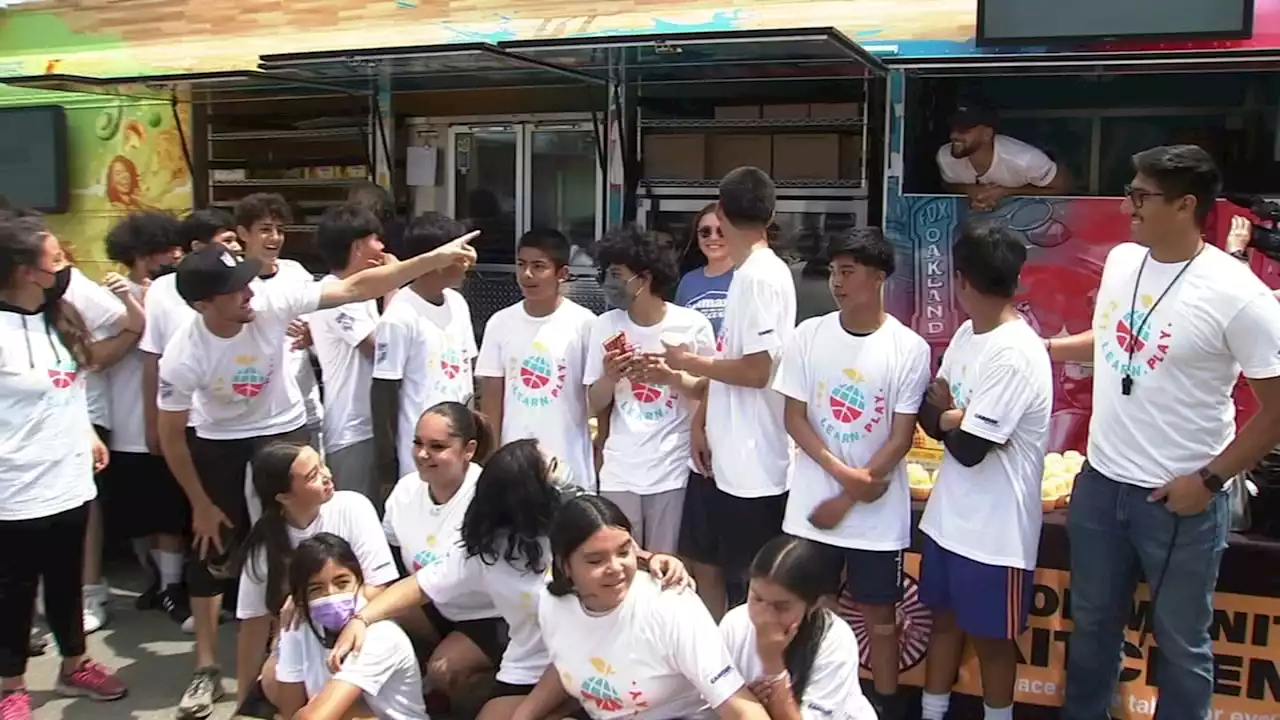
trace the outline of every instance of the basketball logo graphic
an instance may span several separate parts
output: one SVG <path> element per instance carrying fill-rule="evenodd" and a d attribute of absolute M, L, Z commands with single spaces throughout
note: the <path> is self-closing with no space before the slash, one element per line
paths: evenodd
<path fill-rule="evenodd" d="M 256 359 L 251 356 L 240 356 L 236 358 L 236 363 L 240 366 L 233 375 L 231 382 L 233 392 L 239 396 L 250 399 L 255 398 L 261 394 L 267 382 L 267 377 L 253 365 Z"/>
<path fill-rule="evenodd" d="M 837 385 L 831 390 L 828 396 L 828 403 L 831 415 L 836 422 L 847 425 L 856 421 L 865 413 L 867 404 L 864 393 L 860 386 L 866 379 L 857 369 L 847 368 L 841 372 L 849 382 Z"/>
<path fill-rule="evenodd" d="M 896 606 L 896 623 L 900 633 L 899 672 L 905 672 L 918 665 L 924 660 L 932 631 L 932 617 L 930 612 L 920 600 L 918 582 L 911 575 L 903 573 L 903 596 Z M 838 604 L 838 614 L 852 627 L 858 642 L 860 666 L 870 671 L 870 648 L 868 624 L 858 610 L 847 589 L 841 594 Z"/>
<path fill-rule="evenodd" d="M 662 396 L 663 392 L 660 387 L 633 382 L 631 384 L 631 392 L 635 400 L 643 404 L 649 404 L 657 402 Z"/>
<path fill-rule="evenodd" d="M 519 375 L 522 386 L 532 390 L 540 390 L 546 387 L 552 380 L 552 368 L 550 363 L 544 356 L 534 355 L 524 359 L 520 366 Z"/>
<path fill-rule="evenodd" d="M 581 686 L 580 691 L 584 701 L 590 701 L 600 710 L 607 712 L 616 712 L 625 707 L 621 696 L 616 688 L 603 677 L 593 676 L 585 679 Z M 612 675 L 615 671 L 607 661 L 598 657 L 592 657 L 590 661 L 595 670 L 603 676 Z"/>
<path fill-rule="evenodd" d="M 1115 329 L 1115 337 L 1123 353 L 1138 353 L 1143 351 L 1150 338 L 1150 331 L 1145 322 L 1146 314 L 1140 311 L 1135 311 L 1131 313 L 1126 313 L 1117 323 Z M 1141 326 L 1141 332 L 1134 331 Z"/>
<path fill-rule="evenodd" d="M 47 370 L 50 379 L 53 386 L 58 389 L 68 389 L 74 384 L 78 376 L 78 367 L 74 362 L 68 361 L 59 361 L 54 367 Z"/>
<path fill-rule="evenodd" d="M 462 371 L 462 367 L 460 354 L 455 348 L 450 348 L 441 355 L 440 366 L 442 371 L 446 378 L 450 380 L 456 379 Z"/>

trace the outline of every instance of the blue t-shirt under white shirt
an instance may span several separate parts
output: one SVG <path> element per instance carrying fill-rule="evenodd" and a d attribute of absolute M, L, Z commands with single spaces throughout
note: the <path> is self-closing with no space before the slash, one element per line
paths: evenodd
<path fill-rule="evenodd" d="M 676 293 L 675 304 L 697 310 L 710 321 L 714 334 L 719 338 L 730 283 L 734 274 L 732 269 L 717 276 L 707 276 L 705 266 L 693 270 L 685 274 L 679 283 Z"/>

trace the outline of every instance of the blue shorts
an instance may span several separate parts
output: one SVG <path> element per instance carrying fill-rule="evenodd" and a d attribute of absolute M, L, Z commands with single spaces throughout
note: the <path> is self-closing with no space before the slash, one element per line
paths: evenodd
<path fill-rule="evenodd" d="M 969 634 L 980 638 L 1015 639 L 1026 630 L 1028 616 L 1033 597 L 1033 571 L 981 563 L 944 549 L 926 535 L 923 540 L 920 573 L 919 598 L 933 611 L 949 611 L 955 614 L 959 628 Z"/>

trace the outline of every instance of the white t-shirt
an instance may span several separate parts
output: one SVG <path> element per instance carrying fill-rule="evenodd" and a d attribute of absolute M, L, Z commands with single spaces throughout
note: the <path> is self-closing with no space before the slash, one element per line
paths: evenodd
<path fill-rule="evenodd" d="M 315 351 L 320 363 L 325 383 L 325 402 L 327 406 L 324 420 L 323 435 L 326 452 L 332 453 L 373 437 L 370 398 L 373 361 L 359 349 L 359 345 L 374 333 L 379 317 L 376 300 L 370 300 L 317 311 L 310 316 L 309 321 Z M 324 281 L 338 281 L 331 274 Z"/>
<path fill-rule="evenodd" d="M 70 280 L 64 297 L 80 314 L 91 339 L 95 342 L 112 337 L 119 332 L 118 324 L 126 315 L 125 305 L 110 291 L 86 277 L 78 268 L 72 267 L 70 271 Z M 85 373 L 86 398 L 92 423 L 103 428 L 112 429 L 110 402 L 111 392 L 105 372 L 90 371 Z"/>
<path fill-rule="evenodd" d="M 505 545 L 498 548 L 499 558 L 491 562 L 477 556 L 468 556 L 464 548 L 458 545 L 452 547 L 442 562 L 421 568 L 415 575 L 424 594 L 437 604 L 454 602 L 458 598 L 482 592 L 488 597 L 507 624 L 509 640 L 496 676 L 498 681 L 516 685 L 531 685 L 538 681 L 551 661 L 538 624 L 538 603 L 550 574 L 549 563 L 551 556 L 549 542 L 542 539 L 543 559 L 548 568 L 542 572 L 529 572 L 521 558 L 516 567 L 502 558 L 506 551 Z"/>
<path fill-rule="evenodd" d="M 600 490 L 648 495 L 677 490 L 685 486 L 689 474 L 687 461 L 691 454 L 691 424 L 694 406 L 692 401 L 670 386 L 636 383 L 624 378 L 614 388 L 608 436 L 603 450 L 603 463 L 600 473 Z M 625 310 L 609 310 L 594 321 L 589 340 L 584 386 L 589 386 L 604 376 L 604 343 L 618 331 L 625 332 L 628 342 L 642 352 L 662 352 L 664 338 L 668 343 L 686 345 L 693 354 L 710 357 L 715 354 L 715 338 L 709 320 L 696 310 L 667 303 L 665 315 L 659 323 L 646 327 L 635 324 Z"/>
<path fill-rule="evenodd" d="M 1219 455 L 1235 436 L 1235 408 L 1231 393 L 1240 373 L 1253 380 L 1280 376 L 1280 305 L 1249 267 L 1213 246 L 1207 246 L 1163 299 L 1155 303 L 1186 263 L 1166 264 L 1147 259 L 1131 317 L 1137 274 L 1148 251 L 1135 243 L 1124 243 L 1111 250 L 1104 267 L 1092 324 L 1095 332 L 1093 402 L 1087 457 L 1091 465 L 1110 479 L 1143 487 L 1157 487 L 1176 477 L 1193 473 Z M 1126 365 L 1133 380 L 1131 396 L 1123 396 L 1121 389 Z"/>
<path fill-rule="evenodd" d="M 921 337 L 890 315 L 876 332 L 859 337 L 844 330 L 838 311 L 800 323 L 787 346 L 772 387 L 784 396 L 806 403 L 808 421 L 830 451 L 848 466 L 862 469 L 889 439 L 895 414 L 916 415 L 930 380 L 930 347 Z M 793 461 L 790 489 L 783 526 L 784 532 L 835 546 L 878 551 L 896 551 L 910 546 L 911 526 L 910 495 L 902 462 L 885 478 L 890 486 L 877 502 L 856 504 L 839 524 L 831 530 L 819 530 L 807 520 L 817 505 L 839 494 L 843 487 L 801 449 Z"/>
<path fill-rule="evenodd" d="M 445 504 L 437 504 L 431 497 L 428 485 L 415 472 L 400 478 L 386 501 L 383 528 L 388 544 L 400 548 L 402 561 L 409 572 L 415 573 L 444 561 L 448 553 L 457 546 L 461 536 L 461 525 L 475 492 L 480 466 L 472 464 L 459 488 Z M 437 609 L 449 620 L 461 621 L 496 617 L 498 613 L 491 599 L 483 591 L 461 593 L 447 602 L 435 602 Z"/>
<path fill-rule="evenodd" d="M 877 720 L 876 712 L 862 692 L 859 677 L 859 650 L 856 636 L 847 622 L 830 612 L 828 627 L 820 642 L 800 704 L 801 717 L 805 720 Z M 767 677 L 757 651 L 755 627 L 750 619 L 747 606 L 740 605 L 728 611 L 720 623 L 721 634 L 739 673 L 751 683 Z"/>
<path fill-rule="evenodd" d="M 291 374 L 295 377 L 304 401 L 308 426 L 319 425 L 323 420 L 324 413 L 320 390 L 310 359 L 311 351 L 306 349 L 295 350 L 293 338 L 285 337 L 285 358 Z M 289 282 L 307 284 L 317 283 L 314 276 L 295 260 L 277 260 L 277 272 L 268 278 L 256 278 L 250 286 L 257 292 L 269 282 Z M 310 322 L 310 317 L 304 315 L 299 318 Z"/>
<path fill-rule="evenodd" d="M 158 409 L 171 412 L 190 410 L 197 401 L 202 415 L 196 430 L 199 437 L 213 441 L 268 436 L 294 431 L 306 424 L 306 414 L 298 386 L 284 357 L 286 330 L 294 318 L 317 309 L 321 294 L 320 283 L 264 283 L 251 301 L 257 317 L 231 338 L 216 337 L 199 317 L 185 325 L 166 347 L 159 364 Z"/>
<path fill-rule="evenodd" d="M 153 280 L 146 294 L 145 311 L 146 323 L 137 347 L 141 352 L 160 357 L 172 339 L 182 327 L 197 317 L 197 313 L 176 291 L 176 272 L 172 272 Z M 200 401 L 197 396 L 189 413 L 188 427 L 197 427 L 201 422 Z M 158 402 L 158 395 L 150 402 Z"/>
<path fill-rule="evenodd" d="M 366 704 L 378 720 L 428 720 L 423 697 L 423 682 L 414 649 L 407 635 L 394 621 L 387 620 L 369 624 L 361 651 L 347 656 L 336 675 L 329 671 L 327 659 L 330 651 L 322 643 L 312 628 L 306 625 L 281 631 L 277 655 L 276 678 L 280 683 L 303 683 L 308 699 L 317 697 L 330 680 L 344 681 L 361 689 Z"/>
<path fill-rule="evenodd" d="M 595 473 L 593 454 L 587 422 L 587 406 L 582 380 L 591 322 L 595 319 L 594 313 L 565 298 L 554 312 L 544 317 L 529 316 L 521 302 L 498 311 L 486 323 L 476 366 L 477 376 L 505 378 L 501 438 L 503 444 L 525 438 L 536 438 L 544 449 L 569 466 L 574 481 L 585 487 L 592 486 Z"/>
<path fill-rule="evenodd" d="M 412 441 L 419 418 L 426 409 L 440 402 L 451 401 L 466 403 L 474 393 L 472 362 L 478 353 L 468 304 L 461 294 L 448 288 L 444 292 L 444 301 L 440 306 L 429 303 L 409 287 L 394 295 L 379 321 L 376 331 L 376 347 L 372 377 L 379 380 L 401 381 L 397 429 L 397 453 L 401 474 L 413 473 Z"/>
<path fill-rule="evenodd" d="M 1012 189 L 1030 185 L 1038 187 L 1047 187 L 1057 175 L 1057 166 L 1044 152 L 1029 144 L 1005 135 L 995 135 L 994 140 L 994 150 L 992 164 L 985 174 L 979 177 L 969 157 L 956 158 L 951 155 L 949 142 L 938 149 L 936 159 L 943 182 L 951 184 L 966 185 L 978 184 L 999 186 Z"/>
<path fill-rule="evenodd" d="M 88 414 L 83 374 L 70 352 L 62 344 L 53 328 L 46 323 L 43 313 L 27 314 L 0 309 L 0 522 L 48 517 L 80 506 L 96 497 L 91 451 L 93 434 Z M 40 551 L 36 548 L 10 548 L 3 552 Z"/>
<path fill-rule="evenodd" d="M 948 380 L 956 406 L 965 410 L 960 430 L 998 444 L 976 467 L 964 467 L 946 451 L 919 528 L 946 550 L 985 564 L 1034 570 L 1042 522 L 1041 486 L 1053 396 L 1053 379 L 1050 361 L 1042 339 L 1021 318 L 983 334 L 974 334 L 971 320 L 961 325 L 948 345 L 938 376 Z"/>
<path fill-rule="evenodd" d="M 360 565 L 366 585 L 376 586 L 388 584 L 399 579 L 399 573 L 374 508 L 370 501 L 358 492 L 338 491 L 321 507 L 315 520 L 304 529 L 285 524 L 291 549 L 296 548 L 301 542 L 322 532 L 331 533 L 347 541 L 353 550 Z M 267 559 L 265 549 L 257 553 L 242 569 L 239 586 L 236 615 L 241 621 L 267 615 L 270 611 L 267 605 Z"/>
<path fill-rule="evenodd" d="M 110 395 L 110 450 L 114 452 L 131 453 L 147 453 L 145 419 L 143 411 L 142 377 L 144 361 L 144 352 L 135 347 L 105 373 Z M 129 284 L 132 294 L 142 302 L 142 287 L 130 280 Z"/>
<path fill-rule="evenodd" d="M 760 389 L 728 385 L 712 380 L 708 388 L 706 430 L 717 488 L 729 494 L 745 498 L 774 496 L 785 492 L 791 453 L 790 441 L 784 426 L 784 397 L 768 387 Z M 736 271 L 730 285 L 721 330 L 724 345 L 718 355 L 732 359 L 766 351 L 774 360 L 774 368 L 795 327 L 796 297 L 793 275 L 787 265 L 770 249 L 760 249 L 753 252 Z"/>
<path fill-rule="evenodd" d="M 647 573 L 639 570 L 621 606 L 600 617 L 585 610 L 576 595 L 554 597 L 544 587 L 538 606 L 539 623 L 552 660 L 567 694 L 578 701 L 593 719 L 632 717 L 644 720 L 664 720 L 697 716 L 705 707 L 718 708 L 745 685 L 705 605 L 694 592 L 662 592 L 657 581 Z"/>

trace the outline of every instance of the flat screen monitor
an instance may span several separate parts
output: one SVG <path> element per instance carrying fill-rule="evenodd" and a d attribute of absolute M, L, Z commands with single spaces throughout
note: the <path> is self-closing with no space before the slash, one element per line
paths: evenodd
<path fill-rule="evenodd" d="M 977 44 L 982 45 L 1048 45 L 1124 39 L 1178 40 L 1197 39 L 1238 39 L 1252 35 L 1254 0 L 977 0 Z"/>
<path fill-rule="evenodd" d="M 67 125 L 64 107 L 56 105 L 0 108 L 0 194 L 10 206 L 37 210 L 43 213 L 57 214 L 66 212 L 69 204 L 67 140 Z"/>

